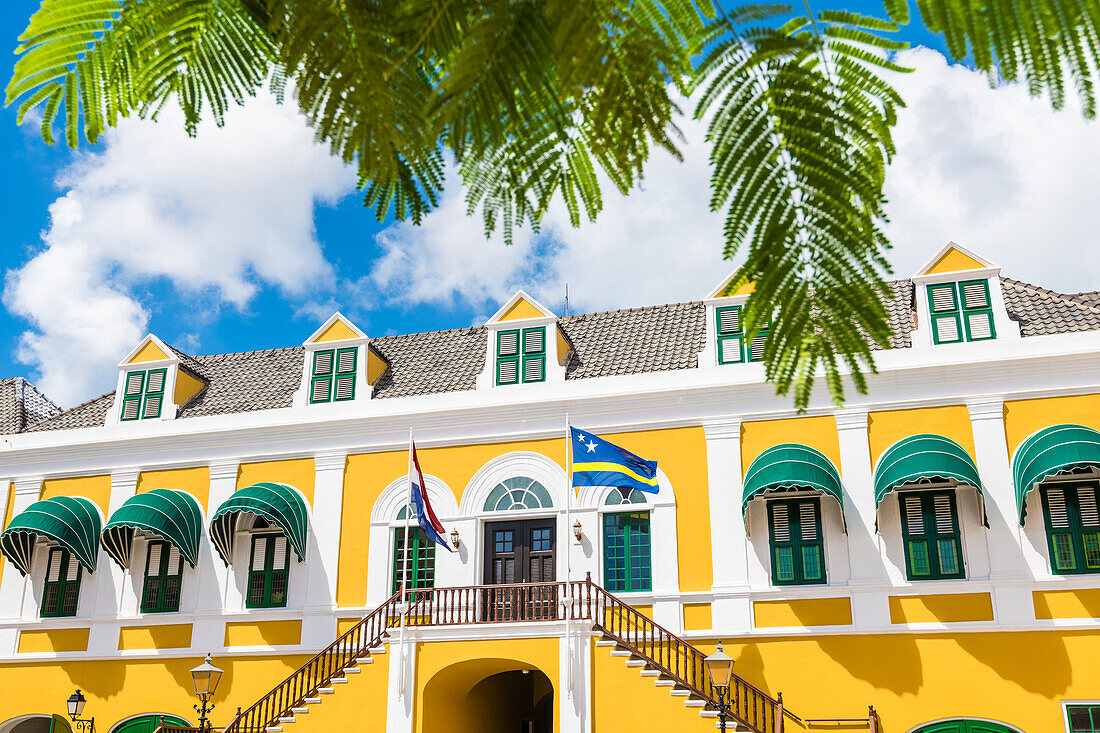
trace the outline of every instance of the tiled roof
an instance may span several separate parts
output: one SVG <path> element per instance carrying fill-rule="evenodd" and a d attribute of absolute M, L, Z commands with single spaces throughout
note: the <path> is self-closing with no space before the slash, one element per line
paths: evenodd
<path fill-rule="evenodd" d="M 705 309 L 702 302 L 692 302 L 563 317 L 557 321 L 574 349 L 566 369 L 567 380 L 696 368 L 698 354 L 705 346 Z M 208 382 L 180 411 L 178 418 L 254 411 L 289 407 L 301 382 L 304 353 L 302 346 L 207 356 L 189 356 L 174 349 L 185 366 Z M 390 364 L 373 388 L 375 398 L 392 398 L 473 390 L 485 364 L 486 328 L 468 328 L 376 338 L 370 344 Z M 1023 337 L 1100 329 L 1100 293 L 1068 295 L 1002 277 L 1005 305 L 1011 318 L 1020 323 Z M 907 278 L 887 283 L 891 296 L 885 300 L 892 332 L 889 348 L 911 347 L 914 284 Z M 101 425 L 114 397 L 110 392 L 31 427 L 30 431 L 68 429 Z M 0 421 L 5 418 L 0 403 Z"/>
<path fill-rule="evenodd" d="M 61 412 L 60 408 L 41 393 L 33 384 L 21 377 L 0 379 L 0 435 L 22 432 L 45 419 Z"/>

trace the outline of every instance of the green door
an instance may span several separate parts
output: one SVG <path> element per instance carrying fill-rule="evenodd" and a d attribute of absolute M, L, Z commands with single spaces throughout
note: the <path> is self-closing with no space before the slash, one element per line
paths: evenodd
<path fill-rule="evenodd" d="M 152 714 L 132 718 L 121 723 L 112 729 L 111 733 L 152 733 L 161 725 L 190 727 L 190 723 L 183 719 L 172 715 L 158 715 Z"/>
<path fill-rule="evenodd" d="M 927 724 L 912 733 L 1019 733 L 1018 729 L 1012 728 L 996 722 L 964 719 L 955 719 Z"/>

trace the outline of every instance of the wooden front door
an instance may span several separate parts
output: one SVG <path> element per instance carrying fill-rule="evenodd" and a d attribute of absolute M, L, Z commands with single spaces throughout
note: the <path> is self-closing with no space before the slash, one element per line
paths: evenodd
<path fill-rule="evenodd" d="M 520 585 L 553 583 L 555 579 L 555 563 L 556 535 L 555 518 L 486 523 L 485 584 L 507 587 L 487 589 L 484 593 L 483 609 L 488 621 L 502 621 L 538 620 L 556 618 L 558 586 Z"/>

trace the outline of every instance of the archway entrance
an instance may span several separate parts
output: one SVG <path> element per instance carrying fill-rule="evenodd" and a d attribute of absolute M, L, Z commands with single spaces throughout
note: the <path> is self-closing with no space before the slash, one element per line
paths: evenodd
<path fill-rule="evenodd" d="M 554 733 L 555 692 L 553 683 L 544 672 L 514 660 L 496 659 L 482 659 L 458 663 L 440 671 L 425 686 L 420 730 L 424 732 L 446 730 L 455 733 Z"/>
<path fill-rule="evenodd" d="M 968 719 L 951 719 L 923 725 L 914 730 L 913 733 L 1017 733 L 1017 729 L 995 721 Z"/>

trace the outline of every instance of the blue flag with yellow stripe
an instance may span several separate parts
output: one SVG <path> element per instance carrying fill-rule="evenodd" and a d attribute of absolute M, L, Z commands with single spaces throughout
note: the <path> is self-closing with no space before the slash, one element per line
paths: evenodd
<path fill-rule="evenodd" d="M 572 445 L 572 479 L 574 487 L 587 486 L 598 486 L 619 487 L 626 494 L 632 489 L 653 494 L 658 493 L 657 462 L 646 460 L 612 443 L 590 433 L 570 426 Z"/>

